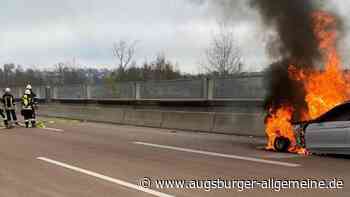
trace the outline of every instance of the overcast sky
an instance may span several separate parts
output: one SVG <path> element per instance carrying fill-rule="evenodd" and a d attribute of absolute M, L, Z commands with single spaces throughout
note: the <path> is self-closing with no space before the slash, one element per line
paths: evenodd
<path fill-rule="evenodd" d="M 136 61 L 152 60 L 157 53 L 163 53 L 174 62 L 177 62 L 181 70 L 187 72 L 196 72 L 204 49 L 208 46 L 211 38 L 217 27 L 216 23 L 225 15 L 229 15 L 232 20 L 232 27 L 239 45 L 243 51 L 243 55 L 246 65 L 245 69 L 251 71 L 260 70 L 266 66 L 269 61 L 265 53 L 264 46 L 268 31 L 262 27 L 257 14 L 244 5 L 248 0 L 231 0 L 237 3 L 232 7 L 224 9 L 214 3 L 221 0 L 86 0 L 5 0 L 2 4 L 0 10 L 0 21 L 1 25 L 0 38 L 0 64 L 13 63 L 41 68 L 51 66 L 59 62 L 75 61 L 82 65 L 113 68 L 116 63 L 112 53 L 112 43 L 121 39 L 128 40 L 138 40 L 136 55 Z M 350 0 L 333 0 L 328 2 L 339 11 L 344 17 L 350 7 Z M 350 45 L 344 44 L 342 52 L 346 55 Z M 350 43 L 347 38 L 343 43 Z"/>

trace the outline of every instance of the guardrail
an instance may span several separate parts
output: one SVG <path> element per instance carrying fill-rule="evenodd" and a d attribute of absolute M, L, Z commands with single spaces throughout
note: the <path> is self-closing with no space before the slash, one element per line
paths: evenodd
<path fill-rule="evenodd" d="M 264 118 L 263 105 L 263 101 L 266 91 L 263 85 L 263 76 L 246 76 L 242 77 L 213 79 L 180 80 L 166 81 L 123 82 L 106 85 L 76 85 L 51 87 L 47 86 L 33 87 L 33 90 L 42 102 L 39 112 L 40 115 L 58 117 L 123 124 L 157 127 L 171 129 L 189 130 L 231 134 L 263 136 Z M 12 91 L 17 98 L 23 95 L 24 87 L 12 87 Z"/>

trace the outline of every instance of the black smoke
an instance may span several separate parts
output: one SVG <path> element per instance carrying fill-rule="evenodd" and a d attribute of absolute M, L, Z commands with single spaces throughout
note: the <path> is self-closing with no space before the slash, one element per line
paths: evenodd
<path fill-rule="evenodd" d="M 267 46 L 270 53 L 269 55 L 278 61 L 272 64 L 267 70 L 266 81 L 268 88 L 268 94 L 265 100 L 265 108 L 272 108 L 276 109 L 282 105 L 287 104 L 291 105 L 296 109 L 306 109 L 306 104 L 304 100 L 305 94 L 302 84 L 289 78 L 288 69 L 289 65 L 293 65 L 299 69 L 314 69 L 313 65 L 320 59 L 321 55 L 318 46 L 318 41 L 313 30 L 313 21 L 312 14 L 321 7 L 312 0 L 251 0 L 251 5 L 258 10 L 266 26 L 275 28 L 277 34 L 277 38 L 271 39 Z M 299 119 L 300 111 L 296 111 L 296 117 Z"/>

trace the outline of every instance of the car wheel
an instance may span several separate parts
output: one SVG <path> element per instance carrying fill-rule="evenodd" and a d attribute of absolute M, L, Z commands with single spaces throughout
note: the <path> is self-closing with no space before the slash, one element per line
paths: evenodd
<path fill-rule="evenodd" d="M 281 152 L 288 152 L 288 149 L 291 143 L 289 139 L 285 137 L 277 137 L 275 140 L 274 145 L 274 149 L 275 147 L 276 151 Z"/>

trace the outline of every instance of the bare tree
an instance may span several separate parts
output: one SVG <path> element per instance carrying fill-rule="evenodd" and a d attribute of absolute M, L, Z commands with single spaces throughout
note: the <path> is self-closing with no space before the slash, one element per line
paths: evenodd
<path fill-rule="evenodd" d="M 137 42 L 136 41 L 128 42 L 124 40 L 121 40 L 113 44 L 113 53 L 116 58 L 117 58 L 118 64 L 118 69 L 124 70 L 125 68 L 129 66 L 133 59 L 135 54 L 135 47 Z"/>
<path fill-rule="evenodd" d="M 206 61 L 202 65 L 205 71 L 210 74 L 215 74 L 221 76 L 230 75 L 235 74 L 241 72 L 243 64 L 242 61 L 242 55 L 234 36 L 233 32 L 227 29 L 226 27 L 222 26 L 219 32 L 213 36 L 212 40 L 209 46 L 205 51 L 205 57 Z"/>

